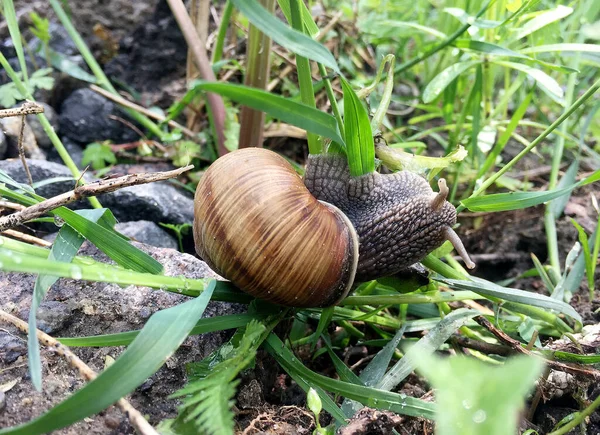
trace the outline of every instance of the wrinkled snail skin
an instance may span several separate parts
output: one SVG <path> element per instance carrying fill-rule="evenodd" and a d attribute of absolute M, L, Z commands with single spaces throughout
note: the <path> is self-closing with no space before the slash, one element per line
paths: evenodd
<path fill-rule="evenodd" d="M 456 221 L 456 209 L 445 199 L 448 191 L 444 181 L 440 179 L 440 193 L 435 193 L 423 177 L 408 171 L 402 171 L 391 174 L 370 173 L 359 177 L 351 177 L 346 160 L 343 156 L 330 155 L 326 156 L 309 156 L 304 182 L 310 192 L 318 199 L 334 204 L 345 213 L 353 224 L 359 237 L 359 262 L 356 277 L 356 281 L 366 281 L 396 273 L 421 260 L 429 253 L 443 244 L 445 240 L 450 240 L 469 266 L 473 266 L 461 242 L 452 229 Z"/>
<path fill-rule="evenodd" d="M 419 261 L 446 240 L 450 240 L 469 267 L 473 265 L 452 227 L 456 221 L 456 209 L 446 201 L 448 189 L 442 179 L 439 184 L 440 192 L 435 193 L 424 178 L 406 171 L 390 174 L 371 173 L 360 177 L 351 177 L 344 157 L 330 155 L 310 156 L 303 182 L 287 161 L 273 152 L 256 147 L 230 153 L 214 162 L 204 174 L 196 190 L 195 201 L 194 237 L 197 253 L 216 271 L 249 294 L 278 304 L 297 307 L 320 307 L 334 305 L 346 296 L 355 282 L 361 282 L 393 274 Z"/>
<path fill-rule="evenodd" d="M 333 305 L 346 296 L 354 281 L 358 258 L 358 239 L 349 221 L 337 208 L 323 204 L 310 194 L 289 163 L 275 153 L 261 149 L 244 149 L 226 155 L 213 163 L 203 176 L 196 190 L 195 201 L 194 237 L 197 253 L 217 272 L 251 295 L 282 305 L 308 307 Z"/>

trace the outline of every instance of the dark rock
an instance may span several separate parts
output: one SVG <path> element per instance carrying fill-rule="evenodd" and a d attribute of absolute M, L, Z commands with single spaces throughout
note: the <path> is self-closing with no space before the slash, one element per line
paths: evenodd
<path fill-rule="evenodd" d="M 39 160 L 27 159 L 27 163 L 33 179 L 33 183 L 58 177 L 73 177 L 66 166 L 43 160 Z M 27 178 L 20 159 L 12 159 L 0 161 L 0 169 L 4 171 L 17 182 L 23 183 L 27 183 Z M 36 193 L 46 198 L 49 198 L 73 189 L 74 185 L 74 179 L 67 181 L 60 181 L 44 185 L 36 189 Z M 89 181 L 93 178 L 86 173 L 84 180 Z"/>
<path fill-rule="evenodd" d="M 96 141 L 110 140 L 116 142 L 130 142 L 137 138 L 136 133 L 122 123 L 109 118 L 111 116 L 124 117 L 123 113 L 111 101 L 87 88 L 82 88 L 73 92 L 62 104 L 59 116 L 59 121 L 62 134 L 77 142 L 86 144 Z"/>
<path fill-rule="evenodd" d="M 18 156 L 18 143 L 22 127 L 22 118 L 20 117 L 9 117 L 0 119 L 0 126 L 6 136 L 7 142 L 7 156 L 12 157 Z M 23 147 L 25 155 L 30 158 L 35 159 L 45 160 L 45 154 L 39 148 L 33 131 L 26 121 L 23 132 Z"/>
<path fill-rule="evenodd" d="M 43 331 L 51 335 L 62 329 L 71 317 L 71 310 L 65 303 L 57 301 L 43 301 L 39 307 L 37 313 L 38 328 Z"/>
<path fill-rule="evenodd" d="M 82 168 L 83 150 L 81 145 L 65 136 L 61 137 L 61 141 L 73 161 L 78 168 Z M 56 163 L 63 164 L 63 161 L 58 152 L 53 146 L 47 152 L 47 160 Z"/>
<path fill-rule="evenodd" d="M 140 313 L 149 310 L 153 313 L 190 300 L 189 296 L 134 286 L 121 287 L 111 284 L 62 279 L 47 292 L 44 304 L 51 302 L 68 305 L 70 309 L 60 311 L 69 314 L 57 326 L 54 335 L 64 337 L 84 336 L 129 331 L 142 328 L 146 320 Z M 150 423 L 154 425 L 166 418 L 172 418 L 176 415 L 178 402 L 169 398 L 172 393 L 183 387 L 186 381 L 186 364 L 199 361 L 213 351 L 230 337 L 231 332 L 216 332 L 189 337 L 177 351 L 145 386 L 150 391 L 144 392 L 138 389 L 130 394 L 131 403 L 143 414 L 149 416 Z M 0 427 L 4 428 L 28 421 L 41 414 L 69 396 L 83 383 L 76 372 L 56 353 L 41 346 L 44 391 L 37 394 L 28 380 L 22 380 L 6 393 L 6 408 L 0 414 Z M 184 275 L 189 278 L 217 277 L 202 261 L 171 249 L 155 248 L 145 245 L 135 244 L 163 263 L 165 275 L 172 276 Z M 33 277 L 27 274 L 7 273 L 1 272 L 0 277 L 0 309 L 13 313 L 26 313 L 30 306 Z M 13 362 L 20 356 L 26 355 L 26 344 L 24 336 L 13 327 L 5 324 L 0 331 L 0 366 L 10 364 L 6 358 Z M 80 348 L 74 349 L 78 356 L 97 372 L 103 371 L 106 357 L 118 358 L 124 347 L 106 347 L 102 348 Z M 239 305 L 216 302 L 211 302 L 202 317 L 211 317 L 242 312 L 246 309 Z M 20 364 L 9 371 L 0 369 L 0 386 L 18 377 L 25 379 L 28 366 Z M 99 261 L 107 262 L 106 257 L 90 244 L 85 242 L 79 254 L 90 256 Z M 104 417 L 113 415 L 116 421 L 122 421 L 122 413 L 114 406 L 103 412 Z M 75 429 L 86 422 L 80 422 L 68 432 L 61 431 L 56 433 L 86 433 Z M 132 428 L 128 427 L 118 433 L 130 433 Z M 68 302 L 62 299 L 69 294 Z"/>
<path fill-rule="evenodd" d="M 50 21 L 49 26 L 49 32 L 50 36 L 49 47 L 54 51 L 61 54 L 71 56 L 79 55 L 79 51 L 66 30 L 63 26 L 53 21 Z M 43 55 L 43 48 L 41 40 L 34 36 L 29 42 L 30 51 Z"/>
<path fill-rule="evenodd" d="M 120 221 L 128 221 L 137 220 L 142 217 L 146 220 L 156 222 L 181 224 L 193 222 L 193 199 L 182 192 L 172 185 L 166 182 L 159 182 L 129 187 L 111 193 L 99 196 L 99 200 L 104 206 L 109 207 Z"/>
<path fill-rule="evenodd" d="M 0 361 L 2 361 L 5 366 L 13 363 L 20 357 L 26 355 L 27 351 L 27 344 L 25 340 L 9 333 L 4 330 L 0 330 Z"/>
<path fill-rule="evenodd" d="M 119 54 L 105 66 L 105 72 L 110 76 L 128 84 L 139 91 L 155 90 L 176 78 L 185 76 L 187 53 L 187 44 L 166 1 L 160 0 L 157 5 L 153 15 L 150 20 L 139 27 L 131 34 L 121 40 Z"/>
<path fill-rule="evenodd" d="M 2 130 L 1 128 L 0 131 L 0 159 L 4 158 L 5 155 L 7 151 L 7 140 L 5 135 Z"/>
<path fill-rule="evenodd" d="M 31 114 L 26 117 L 26 122 L 30 127 L 34 135 L 38 145 L 42 148 L 48 149 L 48 148 L 52 147 L 52 142 L 44 130 L 37 116 L 38 115 Z M 44 108 L 44 114 L 56 132 L 58 132 L 59 126 L 58 117 L 54 109 L 49 105 L 45 103 L 40 103 Z"/>
<path fill-rule="evenodd" d="M 115 230 L 131 238 L 132 240 L 153 246 L 174 249 L 178 249 L 178 243 L 173 237 L 157 224 L 153 222 L 144 220 L 142 221 L 134 221 L 119 223 L 115 226 Z"/>
<path fill-rule="evenodd" d="M 111 209 L 117 219 L 124 222 L 138 220 L 142 217 L 146 220 L 156 222 L 181 224 L 193 222 L 193 199 L 167 182 L 159 182 L 129 187 L 110 193 L 98 196 L 102 205 Z M 73 189 L 74 185 L 70 171 L 63 165 L 45 161 L 27 159 L 28 164 L 34 182 L 57 177 L 71 177 L 69 181 L 59 181 L 39 187 L 36 191 L 41 196 L 49 198 Z M 4 171 L 15 180 L 21 183 L 27 183 L 26 175 L 19 159 L 0 160 L 0 170 Z M 89 208 L 89 204 L 85 199 L 69 206 L 73 208 Z M 84 174 L 83 179 L 87 182 L 95 180 L 90 174 Z"/>

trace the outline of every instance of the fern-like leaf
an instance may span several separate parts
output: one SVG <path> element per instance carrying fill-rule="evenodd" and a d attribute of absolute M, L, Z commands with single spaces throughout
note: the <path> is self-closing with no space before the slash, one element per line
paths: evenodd
<path fill-rule="evenodd" d="M 263 324 L 252 320 L 246 327 L 243 335 L 237 333 L 229 343 L 208 357 L 199 364 L 201 368 L 197 373 L 196 379 L 187 384 L 184 388 L 175 393 L 171 397 L 184 397 L 179 413 L 178 421 L 183 425 L 192 421 L 199 433 L 205 433 L 211 435 L 228 435 L 233 433 L 234 423 L 232 410 L 233 400 L 239 382 L 236 378 L 239 372 L 248 366 L 254 358 L 258 347 L 264 339 L 266 328 Z"/>

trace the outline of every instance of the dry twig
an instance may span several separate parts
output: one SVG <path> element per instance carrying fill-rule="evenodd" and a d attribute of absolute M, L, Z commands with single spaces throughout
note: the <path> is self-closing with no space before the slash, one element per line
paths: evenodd
<path fill-rule="evenodd" d="M 42 201 L 23 210 L 0 218 L 0 232 L 16 226 L 27 221 L 39 217 L 56 208 L 84 198 L 110 192 L 126 187 L 160 181 L 176 177 L 185 172 L 193 168 L 193 165 L 189 165 L 175 170 L 163 172 L 131 174 L 115 178 L 102 179 L 82 186 L 77 187 L 73 190 L 56 196 L 52 198 Z"/>
<path fill-rule="evenodd" d="M 97 376 L 95 372 L 75 355 L 68 347 L 62 344 L 54 338 L 37 329 L 36 334 L 40 343 L 48 347 L 67 360 L 72 367 L 76 369 L 83 378 L 88 381 L 94 380 Z M 132 425 L 141 435 L 158 435 L 158 433 L 148 422 L 139 411 L 138 411 L 126 400 L 122 398 L 117 401 L 118 407 L 122 410 L 129 419 Z M 16 317 L 10 314 L 0 310 L 0 319 L 13 325 L 24 333 L 29 334 L 29 328 L 27 323 Z"/>
<path fill-rule="evenodd" d="M 44 247 L 51 247 L 52 243 L 34 236 L 27 234 L 14 230 L 9 229 L 2 232 L 1 234 L 12 237 L 19 240 L 29 243 Z"/>
<path fill-rule="evenodd" d="M 9 109 L 0 110 L 0 118 L 19 116 L 21 117 L 21 127 L 18 142 L 18 152 L 30 185 L 33 185 L 32 177 L 25 158 L 23 143 L 26 116 L 30 114 L 38 114 L 44 112 L 44 107 L 32 101 L 25 101 L 20 107 Z"/>
<path fill-rule="evenodd" d="M 474 319 L 482 326 L 487 329 L 502 342 L 508 345 L 513 351 L 513 352 L 535 357 L 540 358 L 540 357 L 523 347 L 519 341 L 512 338 L 503 331 L 496 327 L 483 316 L 479 316 Z M 597 379 L 600 379 L 600 371 L 593 369 L 576 366 L 549 360 L 542 358 L 542 359 L 547 366 L 555 370 L 565 372 L 574 375 L 590 377 Z"/>

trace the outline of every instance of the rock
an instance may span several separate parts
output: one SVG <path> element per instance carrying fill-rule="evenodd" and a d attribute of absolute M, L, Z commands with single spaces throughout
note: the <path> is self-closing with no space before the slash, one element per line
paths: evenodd
<path fill-rule="evenodd" d="M 52 147 L 52 143 L 50 139 L 44 130 L 37 116 L 38 115 L 31 114 L 26 117 L 26 122 L 30 127 L 34 135 L 38 145 L 42 148 L 47 149 Z M 49 105 L 45 103 L 40 103 L 44 108 L 44 113 L 45 115 L 56 132 L 58 132 L 59 125 L 58 121 L 58 117 L 54 109 Z"/>
<path fill-rule="evenodd" d="M 7 155 L 10 157 L 15 157 L 19 155 L 18 150 L 18 143 L 21 132 L 22 124 L 22 118 L 20 117 L 9 117 L 0 119 L 0 126 L 6 136 L 7 142 Z M 45 160 L 45 155 L 39 148 L 34 134 L 32 129 L 26 121 L 25 124 L 23 134 L 23 147 L 26 157 L 34 159 Z"/>
<path fill-rule="evenodd" d="M 4 330 L 0 330 L 0 360 L 4 365 L 5 367 L 15 362 L 18 358 L 27 354 L 27 345 L 26 340 L 20 338 L 7 332 Z"/>
<path fill-rule="evenodd" d="M 57 331 L 61 330 L 71 318 L 71 310 L 65 303 L 57 301 L 45 301 L 40 304 L 37 312 L 38 328 L 48 334 L 52 335 Z"/>
<path fill-rule="evenodd" d="M 178 243 L 170 234 L 154 222 L 142 220 L 143 221 L 134 221 L 119 223 L 115 226 L 115 230 L 131 238 L 132 240 L 153 246 L 173 249 L 178 250 Z"/>
<path fill-rule="evenodd" d="M 36 189 L 36 193 L 46 198 L 49 198 L 73 189 L 74 185 L 74 181 L 68 168 L 63 165 L 43 160 L 39 160 L 27 159 L 27 163 L 33 179 L 34 183 L 36 182 L 58 177 L 71 177 L 70 181 L 60 181 L 44 185 Z M 0 170 L 4 171 L 17 182 L 23 183 L 27 183 L 27 178 L 20 159 L 0 160 Z M 83 179 L 89 182 L 94 178 L 90 174 L 85 174 Z"/>
<path fill-rule="evenodd" d="M 49 46 L 54 52 L 69 56 L 74 56 L 79 55 L 79 51 L 73 41 L 64 27 L 56 22 L 50 20 L 48 33 L 51 35 Z M 29 42 L 30 51 L 43 55 L 42 43 L 39 38 L 33 37 Z"/>
<path fill-rule="evenodd" d="M 61 279 L 47 293 L 44 303 L 47 308 L 56 303 L 62 313 L 53 335 L 63 337 L 85 336 L 135 330 L 143 327 L 146 320 L 141 314 L 145 311 L 155 312 L 190 300 L 190 298 L 175 293 L 134 286 L 121 287 L 111 284 Z M 43 372 L 43 391 L 37 394 L 27 377 L 27 365 L 16 364 L 9 370 L 0 370 L 0 386 L 19 377 L 24 378 L 6 393 L 6 407 L 0 414 L 0 427 L 4 428 L 28 421 L 41 414 L 69 396 L 83 384 L 78 375 L 60 355 L 41 345 L 41 353 Z M 231 332 L 216 332 L 189 337 L 162 368 L 145 384 L 152 387 L 148 393 L 138 389 L 130 394 L 132 404 L 155 425 L 161 420 L 175 417 L 178 402 L 168 397 L 186 384 L 186 364 L 200 361 L 230 337 Z M 33 275 L 1 272 L 0 277 L 0 308 L 14 315 L 28 312 L 34 280 Z M 184 275 L 189 278 L 217 277 L 205 264 L 192 256 L 168 249 L 135 244 L 162 262 L 166 276 Z M 26 355 L 26 339 L 24 335 L 4 322 L 0 331 L 0 366 L 7 367 L 7 353 L 13 363 L 21 356 Z M 74 352 L 97 373 L 103 370 L 106 358 L 118 358 L 125 347 L 106 347 L 102 348 L 73 348 Z M 103 417 L 93 416 L 56 434 L 85 433 L 81 428 L 98 419 L 102 427 L 106 418 L 114 422 L 126 421 L 118 407 L 111 407 L 102 413 Z M 243 312 L 246 308 L 239 305 L 211 301 L 204 314 L 204 318 Z M 99 261 L 108 262 L 105 256 L 94 247 L 86 242 L 82 247 L 80 254 L 90 256 Z M 131 433 L 131 427 L 127 425 L 118 433 Z M 40 312 L 38 316 L 41 324 L 44 313 Z M 94 433 L 105 433 L 105 429 Z"/>
<path fill-rule="evenodd" d="M 109 118 L 114 115 L 122 119 L 125 115 L 111 101 L 87 88 L 82 88 L 75 91 L 62 103 L 59 117 L 59 121 L 62 134 L 76 142 L 87 144 L 96 141 L 110 140 L 116 142 L 130 142 L 137 138 L 136 133 L 122 123 Z"/>
<path fill-rule="evenodd" d="M 82 146 L 76 142 L 73 141 L 64 135 L 61 139 L 63 145 L 78 168 L 82 168 L 83 150 Z M 58 163 L 62 165 L 63 161 L 62 159 L 54 147 L 51 147 L 47 152 L 47 160 L 53 162 Z"/>
<path fill-rule="evenodd" d="M 180 224 L 193 222 L 193 199 L 172 185 L 166 182 L 159 182 L 129 187 L 110 193 L 99 196 L 99 200 L 103 206 L 110 208 L 118 220 L 125 222 L 139 220 L 141 216 L 146 220 L 156 222 Z M 73 189 L 74 185 L 71 174 L 66 166 L 51 162 L 27 159 L 28 164 L 34 182 L 57 177 L 71 177 L 70 181 L 60 181 L 39 187 L 36 191 L 41 196 L 49 198 Z M 0 160 L 0 168 L 19 183 L 27 183 L 27 177 L 19 159 Z M 89 208 L 88 200 L 81 200 L 69 206 L 73 208 Z M 84 174 L 83 179 L 87 182 L 95 180 L 90 174 Z"/>
<path fill-rule="evenodd" d="M 152 17 L 126 37 L 121 40 L 119 54 L 105 66 L 105 70 L 108 75 L 128 84 L 139 91 L 155 91 L 165 84 L 172 82 L 174 78 L 183 77 L 185 73 L 187 54 L 187 44 L 166 1 L 159 1 Z M 133 69 L 131 65 L 137 65 Z"/>
<path fill-rule="evenodd" d="M 193 199 L 182 192 L 167 182 L 159 182 L 124 188 L 109 194 L 99 196 L 100 203 L 111 209 L 119 221 L 130 221 L 137 220 L 141 217 L 154 222 L 171 223 L 180 224 L 193 222 Z"/>
<path fill-rule="evenodd" d="M 4 158 L 5 155 L 7 151 L 7 140 L 5 135 L 2 130 L 1 128 L 0 131 L 0 159 Z"/>

